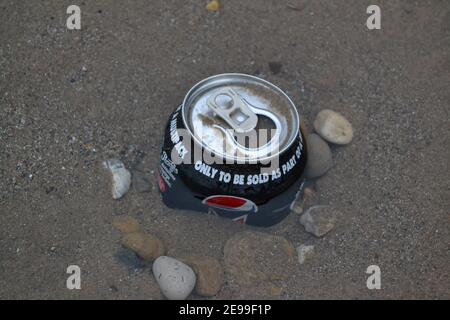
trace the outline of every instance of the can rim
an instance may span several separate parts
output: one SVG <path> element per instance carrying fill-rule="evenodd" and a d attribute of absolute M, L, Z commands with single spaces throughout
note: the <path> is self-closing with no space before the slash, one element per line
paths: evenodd
<path fill-rule="evenodd" d="M 292 136 L 291 140 L 275 155 L 267 156 L 257 159 L 257 161 L 266 161 L 270 159 L 280 155 L 290 148 L 298 135 L 299 136 L 301 119 L 295 104 L 289 96 L 280 88 L 274 84 L 266 80 L 252 75 L 241 73 L 223 73 L 211 76 L 204 79 L 195 84 L 188 92 L 185 96 L 182 103 L 182 119 L 185 127 L 188 131 L 196 143 L 203 147 L 209 149 L 206 145 L 196 137 L 194 133 L 191 129 L 186 118 L 186 109 L 187 103 L 189 99 L 194 93 L 206 83 L 211 81 L 216 78 L 225 77 L 241 77 L 260 82 L 270 87 L 275 90 L 283 96 L 288 102 L 291 105 L 295 119 L 293 120 L 298 124 L 295 128 L 295 132 Z M 235 158 L 224 155 L 222 158 L 225 160 L 230 160 L 235 161 Z"/>

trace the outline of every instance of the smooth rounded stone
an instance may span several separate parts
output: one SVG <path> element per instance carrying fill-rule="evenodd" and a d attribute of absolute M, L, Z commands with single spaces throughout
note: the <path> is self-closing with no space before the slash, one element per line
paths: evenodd
<path fill-rule="evenodd" d="M 307 140 L 307 147 L 308 153 L 307 162 L 305 170 L 305 174 L 306 178 L 310 179 L 319 177 L 323 175 L 331 168 L 333 164 L 331 151 L 327 143 L 321 138 L 316 134 L 310 134 Z"/>
<path fill-rule="evenodd" d="M 141 228 L 138 221 L 134 218 L 129 216 L 118 216 L 113 219 L 112 223 L 115 228 L 124 234 L 133 233 L 137 232 L 141 230 Z"/>
<path fill-rule="evenodd" d="M 222 267 L 218 260 L 211 257 L 203 256 L 187 256 L 179 260 L 191 267 L 196 274 L 197 280 L 195 288 L 195 292 L 200 295 L 206 297 L 211 297 L 216 295 L 220 290 L 223 284 L 224 272 Z"/>
<path fill-rule="evenodd" d="M 135 232 L 127 234 L 123 237 L 121 242 L 122 246 L 128 249 L 133 251 L 142 259 L 146 261 L 152 261 L 165 254 L 165 249 L 163 243 L 157 238 L 151 235 L 141 232 Z"/>
<path fill-rule="evenodd" d="M 109 159 L 111 160 L 103 161 L 103 165 L 106 169 L 110 171 L 112 183 L 111 184 L 111 191 L 113 199 L 118 199 L 122 198 L 129 189 L 131 184 L 131 173 L 126 169 L 124 164 L 120 161 L 116 159 Z"/>
<path fill-rule="evenodd" d="M 294 270 L 296 252 L 293 246 L 284 238 L 280 236 L 276 236 L 260 232 L 245 231 L 237 234 L 227 241 L 224 250 L 225 271 L 234 277 L 236 282 L 244 286 L 250 286 L 258 284 L 262 281 L 268 281 L 287 280 Z"/>
<path fill-rule="evenodd" d="M 214 12 L 219 10 L 220 8 L 220 2 L 217 0 L 213 0 L 209 2 L 208 2 L 206 6 L 207 11 Z"/>
<path fill-rule="evenodd" d="M 135 190 L 141 193 L 143 193 L 150 192 L 152 188 L 152 184 L 151 184 L 149 179 L 148 178 L 143 172 L 137 171 L 133 171 L 132 178 L 132 184 Z"/>
<path fill-rule="evenodd" d="M 283 288 L 278 286 L 271 286 L 270 291 L 270 296 L 273 298 L 277 298 L 281 296 L 283 292 Z"/>
<path fill-rule="evenodd" d="M 304 226 L 306 231 L 311 233 L 318 237 L 320 237 L 324 235 L 334 228 L 337 218 L 340 214 L 333 208 L 329 206 L 314 206 L 310 208 L 302 215 L 300 219 L 300 223 Z"/>
<path fill-rule="evenodd" d="M 165 256 L 160 256 L 153 264 L 153 274 L 163 294 L 170 300 L 183 300 L 187 298 L 195 287 L 196 281 L 196 276 L 193 270 L 187 265 L 173 258 Z"/>
<path fill-rule="evenodd" d="M 331 143 L 342 145 L 350 143 L 353 138 L 353 130 L 350 122 L 339 113 L 331 110 L 321 110 L 318 114 L 313 124 L 315 130 L 322 138 Z"/>
<path fill-rule="evenodd" d="M 306 260 L 310 258 L 313 254 L 314 248 L 314 246 L 310 245 L 301 245 L 296 248 L 296 249 L 298 256 L 298 260 L 299 264 L 304 264 Z"/>

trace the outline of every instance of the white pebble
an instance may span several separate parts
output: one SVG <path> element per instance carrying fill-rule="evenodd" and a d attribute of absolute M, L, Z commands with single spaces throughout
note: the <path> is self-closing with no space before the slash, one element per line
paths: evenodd
<path fill-rule="evenodd" d="M 318 114 L 314 123 L 314 129 L 322 138 L 331 143 L 342 145 L 350 143 L 353 138 L 353 130 L 351 125 L 348 120 L 341 115 L 341 114 L 331 110 L 323 110 Z"/>
<path fill-rule="evenodd" d="M 308 258 L 312 256 L 314 248 L 314 246 L 310 245 L 301 245 L 296 248 L 296 249 L 298 256 L 298 260 L 300 264 L 303 264 Z"/>
<path fill-rule="evenodd" d="M 111 159 L 103 162 L 104 167 L 110 171 L 112 176 L 112 195 L 113 199 L 119 199 L 129 190 L 131 183 L 131 173 L 125 168 L 124 164 L 120 161 L 115 159 Z"/>
<path fill-rule="evenodd" d="M 195 287 L 196 281 L 196 275 L 190 267 L 183 263 L 173 258 L 165 256 L 160 256 L 153 264 L 153 274 L 163 294 L 170 300 L 183 300 L 187 298 Z"/>

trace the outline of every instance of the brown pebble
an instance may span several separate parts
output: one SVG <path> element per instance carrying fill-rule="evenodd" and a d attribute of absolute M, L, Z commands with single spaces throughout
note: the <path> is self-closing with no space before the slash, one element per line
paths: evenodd
<path fill-rule="evenodd" d="M 137 232 L 141 230 L 141 228 L 138 221 L 134 218 L 129 216 L 119 216 L 114 218 L 112 223 L 114 227 L 124 234 L 133 233 Z"/>
<path fill-rule="evenodd" d="M 122 246 L 134 252 L 142 259 L 146 261 L 153 261 L 159 257 L 165 255 L 165 249 L 163 243 L 157 238 L 149 234 L 141 232 L 136 232 L 127 234 L 123 237 L 121 242 Z"/>
<path fill-rule="evenodd" d="M 206 6 L 207 11 L 214 12 L 219 10 L 220 6 L 220 2 L 217 0 L 213 0 L 209 2 Z"/>
<path fill-rule="evenodd" d="M 224 249 L 224 261 L 225 271 L 232 276 L 235 281 L 242 286 L 250 287 L 265 281 L 270 281 L 287 280 L 294 271 L 296 251 L 292 244 L 282 237 L 261 232 L 245 231 L 235 235 L 226 242 Z"/>
<path fill-rule="evenodd" d="M 281 287 L 273 286 L 270 288 L 271 296 L 274 297 L 278 297 L 282 294 L 282 290 L 283 290 Z"/>
<path fill-rule="evenodd" d="M 211 257 L 203 256 L 188 256 L 179 260 L 191 267 L 194 271 L 197 277 L 197 280 L 195 289 L 196 293 L 202 296 L 206 297 L 210 297 L 214 296 L 219 292 L 221 288 L 223 283 L 224 273 L 223 269 L 219 261 Z"/>

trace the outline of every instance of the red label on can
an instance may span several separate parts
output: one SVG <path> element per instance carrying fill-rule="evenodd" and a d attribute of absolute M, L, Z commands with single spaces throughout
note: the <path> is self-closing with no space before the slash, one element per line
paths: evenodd
<path fill-rule="evenodd" d="M 250 200 L 243 198 L 233 196 L 221 195 L 214 195 L 216 196 L 211 196 L 203 200 L 203 204 L 213 207 L 233 211 L 250 211 L 257 212 L 257 205 Z"/>
<path fill-rule="evenodd" d="M 160 175 L 159 173 L 158 175 L 158 182 L 159 188 L 161 192 L 165 192 L 167 189 L 167 188 L 161 176 Z"/>

